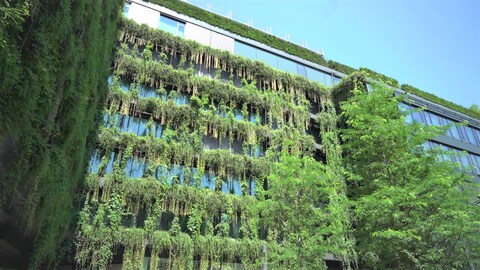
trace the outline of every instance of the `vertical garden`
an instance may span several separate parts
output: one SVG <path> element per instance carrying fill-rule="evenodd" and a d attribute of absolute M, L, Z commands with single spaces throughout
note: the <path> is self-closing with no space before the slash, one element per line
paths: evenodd
<path fill-rule="evenodd" d="M 29 264 L 33 269 L 55 261 L 55 251 L 60 248 L 62 239 L 67 236 L 74 214 L 74 194 L 78 194 L 78 186 L 84 177 L 88 154 L 86 150 L 87 138 L 96 130 L 95 118 L 107 94 L 107 78 L 111 64 L 119 14 L 123 1 L 117 0 L 92 1 L 76 0 L 50 1 L 24 0 L 5 0 L 0 3 L 0 130 L 1 145 L 0 200 L 2 208 L 10 217 L 14 227 L 32 243 L 33 252 L 21 258 L 22 264 Z"/>
<path fill-rule="evenodd" d="M 392 88 L 399 88 L 398 81 L 364 68 L 358 71 L 314 54 L 295 45 L 178 1 L 158 0 L 161 5 L 308 60 L 349 74 L 336 85 L 328 87 L 302 77 L 271 68 L 265 64 L 215 49 L 121 17 L 122 0 L 106 0 L 90 2 L 80 0 L 45 1 L 0 0 L 4 5 L 0 7 L 0 217 L 6 216 L 28 245 L 18 268 L 49 269 L 66 263 L 80 269 L 109 269 L 110 264 L 121 264 L 122 269 L 263 269 L 326 269 L 330 267 L 346 269 L 474 269 L 480 265 L 480 212 L 478 205 L 479 188 L 459 166 L 444 157 L 458 154 L 424 146 L 426 141 L 444 133 L 451 127 L 425 126 L 416 122 L 406 123 L 407 116 L 419 108 L 406 112 L 399 109 L 399 103 L 410 103 L 406 96 L 396 96 Z M 477 118 L 479 114 L 431 96 L 433 101 Z M 12 230 L 1 232 L 6 226 L 0 218 L 0 241 Z M 401 87 L 427 98 L 427 94 L 408 86 Z"/>
<path fill-rule="evenodd" d="M 86 183 L 87 199 L 80 215 L 76 259 L 81 268 L 105 268 L 110 262 L 121 263 L 124 269 L 138 269 L 146 265 L 153 269 L 228 269 L 239 262 L 247 269 L 258 269 L 266 261 L 270 267 L 321 269 L 327 267 L 321 258 L 331 252 L 348 266 L 354 255 L 353 242 L 348 236 L 349 225 L 348 208 L 341 166 L 341 156 L 336 126 L 337 118 L 329 89 L 300 77 L 272 69 L 263 64 L 201 45 L 125 19 L 122 24 L 103 118 L 103 126 L 99 131 L 91 159 Z M 310 106 L 318 107 L 320 113 L 312 120 L 309 110 Z M 316 159 L 328 161 L 328 166 L 312 159 L 317 150 Z M 307 134 L 316 125 L 319 134 Z"/>

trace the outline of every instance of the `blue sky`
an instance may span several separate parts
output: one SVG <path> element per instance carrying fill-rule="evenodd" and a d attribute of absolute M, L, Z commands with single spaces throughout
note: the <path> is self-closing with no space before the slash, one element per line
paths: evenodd
<path fill-rule="evenodd" d="M 255 27 L 266 29 L 270 26 L 274 35 L 284 37 L 287 33 L 295 43 L 308 42 L 308 46 L 313 49 L 322 48 L 327 59 L 331 59 L 356 68 L 363 66 L 397 79 L 401 83 L 406 83 L 466 107 L 480 103 L 480 0 L 392 0 L 388 1 L 374 0 L 363 1 L 305 0 L 189 0 L 188 2 L 205 6 L 210 3 L 212 10 L 226 15 L 231 10 L 234 19 L 246 22 L 251 19 Z"/>

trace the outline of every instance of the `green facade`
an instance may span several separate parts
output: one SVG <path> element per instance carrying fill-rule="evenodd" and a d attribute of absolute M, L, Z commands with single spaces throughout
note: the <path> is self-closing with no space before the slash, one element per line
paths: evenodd
<path fill-rule="evenodd" d="M 344 181 L 340 173 L 340 151 L 336 128 L 337 118 L 331 94 L 333 90 L 299 76 L 277 71 L 257 62 L 204 46 L 124 19 L 119 39 L 120 44 L 115 58 L 109 93 L 105 104 L 104 127 L 100 129 L 86 184 L 88 191 L 87 200 L 80 216 L 76 261 L 83 268 L 103 267 L 111 262 L 123 264 L 123 269 L 138 269 L 148 264 L 151 270 L 161 265 L 167 269 L 206 269 L 210 267 L 227 269 L 241 263 L 245 269 L 259 269 L 264 261 L 276 263 L 279 267 L 288 263 L 288 259 L 278 259 L 298 250 L 284 243 L 288 233 L 280 224 L 284 221 L 265 218 L 272 200 L 265 196 L 273 163 L 284 153 L 300 157 L 314 155 L 328 164 L 320 174 L 329 205 L 312 208 L 312 213 L 322 214 L 331 213 L 317 225 L 323 227 L 322 242 L 327 248 L 318 254 L 334 253 L 344 264 L 353 258 L 352 243 L 345 232 L 349 227 Z M 207 70 L 212 78 L 195 76 L 195 67 Z M 309 109 L 313 105 L 321 111 L 312 120 Z M 316 264 L 321 268 L 325 267 L 323 259 L 315 257 Z M 114 256 L 116 252 L 121 254 L 121 261 Z"/>
<path fill-rule="evenodd" d="M 0 259 L 4 263 L 17 264 L 18 269 L 24 269 L 29 265 L 33 268 L 50 265 L 56 260 L 55 251 L 61 249 L 62 241 L 68 234 L 74 215 L 74 194 L 78 193 L 78 185 L 83 182 L 88 157 L 87 148 L 87 138 L 96 130 L 95 119 L 98 109 L 103 103 L 108 87 L 106 81 L 114 47 L 119 11 L 123 3 L 119 0 L 91 1 L 75 0 L 53 1 L 35 1 L 8 0 L 2 2 L 0 9 L 0 141 L 1 148 L 0 199 L 2 210 L 11 222 L 7 227 L 12 227 L 12 232 L 2 226 L 3 236 L 7 238 L 17 233 L 30 244 L 22 245 L 22 241 L 13 240 L 10 244 L 18 247 L 23 254 Z"/>

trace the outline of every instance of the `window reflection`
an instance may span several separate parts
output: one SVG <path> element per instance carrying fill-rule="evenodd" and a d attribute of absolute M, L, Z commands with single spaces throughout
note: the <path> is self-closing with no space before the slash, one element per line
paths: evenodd
<path fill-rule="evenodd" d="M 185 25 L 184 23 L 165 16 L 161 14 L 158 24 L 158 28 L 174 35 L 184 37 L 184 31 Z"/>
<path fill-rule="evenodd" d="M 412 111 L 407 117 L 406 121 L 409 123 L 415 122 L 424 124 L 428 126 L 444 126 L 451 125 L 451 127 L 446 131 L 445 135 L 452 138 L 471 144 L 479 146 L 480 144 L 480 131 L 477 129 L 470 126 L 466 126 L 458 125 L 453 121 L 434 113 L 427 111 Z M 414 109 L 416 108 L 403 103 L 398 106 L 402 110 Z"/>

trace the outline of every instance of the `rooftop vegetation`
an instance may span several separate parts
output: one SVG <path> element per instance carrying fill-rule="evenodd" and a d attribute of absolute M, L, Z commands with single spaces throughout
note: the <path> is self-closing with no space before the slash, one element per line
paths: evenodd
<path fill-rule="evenodd" d="M 330 68 L 348 75 L 352 74 L 356 69 L 332 60 L 327 60 L 322 56 L 312 51 L 269 34 L 216 14 L 207 11 L 182 1 L 174 0 L 150 0 L 148 1 L 168 8 L 191 17 L 197 19 L 239 35 L 259 42 L 301 58 Z M 472 117 L 479 119 L 479 114 L 472 110 L 438 97 L 429 93 L 403 84 L 407 88 L 403 90 L 427 99 L 431 101 L 460 112 Z M 360 68 L 359 70 L 365 73 L 373 79 L 381 81 L 396 88 L 400 88 L 398 81 L 382 74 L 366 68 Z"/>

